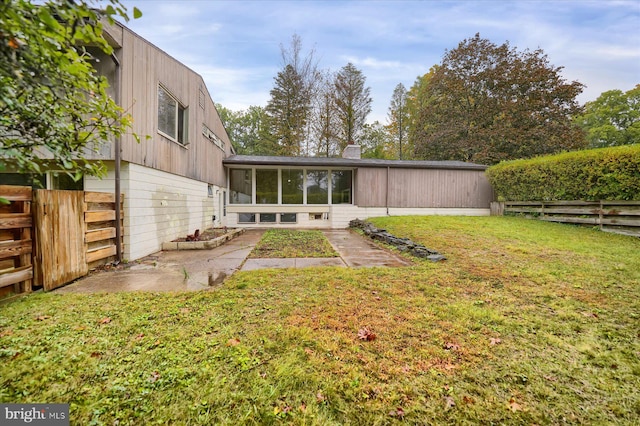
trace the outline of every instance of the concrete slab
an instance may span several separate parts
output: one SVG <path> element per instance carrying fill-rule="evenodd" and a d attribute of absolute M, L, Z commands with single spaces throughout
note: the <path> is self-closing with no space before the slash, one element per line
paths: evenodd
<path fill-rule="evenodd" d="M 372 241 L 348 229 L 346 230 L 323 230 L 324 234 L 337 252 L 338 252 L 347 266 L 352 267 L 401 267 L 411 265 L 411 262 L 394 253 L 379 246 Z"/>
<path fill-rule="evenodd" d="M 208 250 L 171 251 L 159 252 L 141 259 L 129 268 L 112 271 L 99 271 L 54 291 L 58 293 L 82 293 L 105 292 L 138 291 L 194 291 L 208 289 L 222 282 L 225 277 L 229 276 L 239 269 L 245 259 L 262 236 L 264 230 L 248 230 L 247 232 L 221 246 Z"/>
<path fill-rule="evenodd" d="M 193 291 L 211 289 L 238 270 L 248 271 L 266 268 L 300 268 L 320 266 L 359 267 L 398 267 L 407 266 L 411 263 L 398 255 L 382 248 L 366 238 L 348 230 L 324 230 L 324 234 L 340 256 L 335 258 L 260 259 L 246 259 L 262 236 L 264 230 L 252 229 L 221 246 L 208 250 L 170 251 L 159 252 L 147 257 L 124 269 L 96 272 L 71 284 L 56 290 L 57 293 L 78 293 L 140 291 Z"/>

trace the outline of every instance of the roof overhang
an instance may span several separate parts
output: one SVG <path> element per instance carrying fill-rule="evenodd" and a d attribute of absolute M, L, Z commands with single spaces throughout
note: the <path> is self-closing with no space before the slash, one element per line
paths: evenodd
<path fill-rule="evenodd" d="M 471 170 L 484 171 L 488 166 L 479 164 L 456 161 L 421 161 L 399 160 L 365 159 L 332 158 L 314 157 L 298 157 L 234 155 L 223 160 L 223 165 L 228 167 L 235 166 L 277 166 L 300 167 L 321 167 L 344 168 L 394 168 L 417 169 Z"/>

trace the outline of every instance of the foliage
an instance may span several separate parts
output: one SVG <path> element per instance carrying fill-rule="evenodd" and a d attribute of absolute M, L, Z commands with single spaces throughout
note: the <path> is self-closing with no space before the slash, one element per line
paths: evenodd
<path fill-rule="evenodd" d="M 225 107 L 220 104 L 216 104 L 216 108 L 237 153 L 244 155 L 274 155 L 276 152 L 276 148 L 268 143 L 265 134 L 268 130 L 268 118 L 263 107 L 257 106 L 250 106 L 247 110 L 237 111 L 233 111 Z"/>
<path fill-rule="evenodd" d="M 613 90 L 602 93 L 596 100 L 585 104 L 584 113 L 576 117 L 573 121 L 585 130 L 590 147 L 604 147 L 640 143 L 640 83 L 635 88 L 624 93 L 620 90 Z"/>
<path fill-rule="evenodd" d="M 640 240 L 569 226 L 506 217 L 438 217 L 376 218 L 375 225 L 421 243 L 446 250 L 448 261 L 436 264 L 425 262 L 406 268 L 320 268 L 237 272 L 216 290 L 189 293 L 35 294 L 4 305 L 0 310 L 0 402 L 50 401 L 70 404 L 71 424 L 390 424 L 403 420 L 408 424 L 633 424 L 640 414 L 640 340 L 636 337 L 640 306 Z M 364 329 L 376 335 L 376 340 L 360 339 Z"/>
<path fill-rule="evenodd" d="M 388 127 L 390 132 L 397 143 L 398 149 L 398 156 L 399 160 L 412 158 L 411 157 L 406 148 L 403 156 L 403 143 L 407 144 L 407 137 L 409 122 L 409 113 L 407 105 L 407 91 L 405 87 L 401 82 L 395 88 L 391 99 L 388 114 L 388 118 L 389 122 Z"/>
<path fill-rule="evenodd" d="M 640 200 L 640 144 L 610 148 L 605 148 L 566 153 L 524 160 L 518 160 L 500 163 L 487 169 L 486 174 L 494 189 L 501 199 L 512 201 L 567 200 Z"/>
<path fill-rule="evenodd" d="M 502 160 L 521 158 L 583 148 L 586 143 L 582 132 L 570 119 L 581 111 L 575 97 L 582 92 L 583 85 L 578 82 L 567 83 L 561 76 L 562 67 L 553 67 L 541 49 L 519 52 L 505 43 L 499 46 L 477 34 L 473 38 L 464 40 L 454 49 L 445 53 L 442 63 L 434 69 L 426 81 L 419 81 L 424 86 L 413 91 L 420 98 L 415 101 L 418 110 L 412 137 L 417 155 L 423 159 L 471 161 L 484 164 L 494 164 Z"/>
<path fill-rule="evenodd" d="M 314 58 L 314 50 L 310 51 L 305 58 L 301 58 L 302 42 L 298 35 L 294 34 L 291 41 L 291 47 L 287 49 L 281 45 L 283 68 L 275 77 L 274 86 L 270 93 L 271 98 L 265 109 L 269 117 L 271 139 L 277 147 L 280 155 L 299 156 L 303 150 L 303 146 L 307 137 L 307 126 L 318 79 L 317 64 Z"/>
<path fill-rule="evenodd" d="M 364 124 L 360 143 L 362 150 L 362 158 L 394 159 L 397 158 L 397 151 L 394 146 L 393 135 L 390 134 L 388 127 L 383 125 L 376 120 L 373 124 Z"/>
<path fill-rule="evenodd" d="M 313 230 L 299 230 L 271 229 L 264 233 L 262 237 L 250 255 L 251 258 L 303 258 L 307 257 L 316 258 L 321 257 L 337 257 L 338 255 L 321 231 Z"/>
<path fill-rule="evenodd" d="M 338 150 L 337 131 L 337 114 L 333 92 L 334 82 L 335 76 L 329 72 L 320 73 L 320 78 L 318 84 L 318 90 L 314 100 L 314 105 L 311 124 L 313 137 L 317 142 L 315 149 L 315 155 L 330 157 L 339 154 Z"/>
<path fill-rule="evenodd" d="M 97 150 L 100 144 L 125 132 L 131 124 L 131 118 L 107 94 L 107 80 L 96 73 L 91 63 L 92 57 L 83 46 L 96 46 L 108 55 L 114 51 L 103 36 L 103 15 L 112 23 L 114 15 L 128 20 L 126 9 L 116 0 L 112 0 L 101 13 L 93 9 L 94 1 L 45 1 L 35 5 L 29 0 L 12 0 L 0 2 L 0 169 L 10 165 L 16 172 L 41 173 L 44 162 L 51 162 L 77 180 L 84 174 L 99 175 L 104 171 L 101 163 L 84 161 L 88 150 Z M 133 16 L 139 18 L 140 12 L 134 7 Z"/>
<path fill-rule="evenodd" d="M 371 106 L 372 100 L 370 96 L 370 87 L 365 87 L 366 78 L 361 71 L 356 68 L 352 63 L 347 63 L 337 74 L 335 80 L 335 102 L 339 123 L 338 137 L 340 150 L 342 150 L 349 144 L 359 142 L 366 119 L 367 115 L 371 112 Z"/>

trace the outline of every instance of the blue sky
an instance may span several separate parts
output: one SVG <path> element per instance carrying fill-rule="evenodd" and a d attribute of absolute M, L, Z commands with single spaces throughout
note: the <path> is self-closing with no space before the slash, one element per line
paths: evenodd
<path fill-rule="evenodd" d="M 372 112 L 368 120 L 386 122 L 387 110 L 394 87 L 401 82 L 408 88 L 433 65 L 441 62 L 445 50 L 455 48 L 462 39 L 473 37 L 477 33 L 497 44 L 507 41 L 519 50 L 541 48 L 547 54 L 552 65 L 564 67 L 562 74 L 565 79 L 579 81 L 587 86 L 578 100 L 582 103 L 595 99 L 604 91 L 615 89 L 628 90 L 640 83 L 640 0 L 624 1 L 607 0 L 591 1 L 566 0 L 528 1 L 329 1 L 259 1 L 185 0 L 181 1 L 123 0 L 130 12 L 135 5 L 143 12 L 143 17 L 126 24 L 134 31 L 202 75 L 214 101 L 234 110 L 245 109 L 251 105 L 266 106 L 275 75 L 281 68 L 280 44 L 288 46 L 294 32 L 302 38 L 304 52 L 314 48 L 320 68 L 337 71 L 350 61 L 364 73 L 373 98 Z"/>

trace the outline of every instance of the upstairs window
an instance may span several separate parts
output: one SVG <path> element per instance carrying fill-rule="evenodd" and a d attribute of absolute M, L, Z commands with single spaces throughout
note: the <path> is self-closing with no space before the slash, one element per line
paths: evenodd
<path fill-rule="evenodd" d="M 182 105 L 165 89 L 159 85 L 158 88 L 158 129 L 159 133 L 170 139 L 183 145 L 188 145 L 188 109 Z"/>

